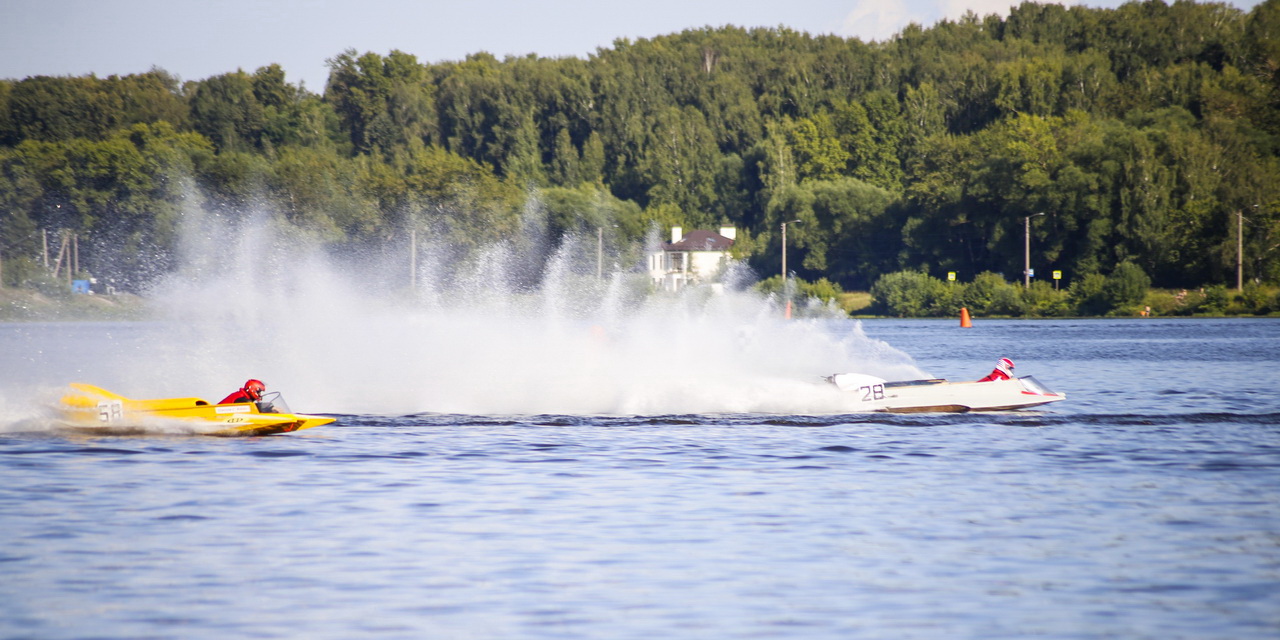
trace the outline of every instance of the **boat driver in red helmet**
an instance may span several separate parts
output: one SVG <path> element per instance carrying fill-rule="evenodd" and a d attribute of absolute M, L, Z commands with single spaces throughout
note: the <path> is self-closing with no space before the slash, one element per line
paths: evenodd
<path fill-rule="evenodd" d="M 248 379 L 240 390 L 235 391 L 219 402 L 218 404 L 226 404 L 256 402 L 262 399 L 262 395 L 266 389 L 265 384 L 259 380 L 255 379 Z"/>
<path fill-rule="evenodd" d="M 996 367 L 991 373 L 976 382 L 982 382 L 1011 379 L 1013 377 L 1015 365 L 1011 359 L 1007 358 L 1001 358 L 997 363 Z"/>

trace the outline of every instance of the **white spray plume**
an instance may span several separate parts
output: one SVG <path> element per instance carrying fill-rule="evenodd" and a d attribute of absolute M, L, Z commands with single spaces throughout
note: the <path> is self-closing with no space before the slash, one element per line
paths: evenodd
<path fill-rule="evenodd" d="M 629 268 L 611 269 L 596 279 L 597 238 L 523 239 L 482 248 L 465 261 L 450 261 L 451 248 L 420 237 L 412 291 L 407 242 L 402 242 L 374 260 L 327 257 L 319 244 L 280 229 L 264 216 L 236 225 L 192 206 L 184 214 L 181 268 L 148 294 L 167 315 L 167 357 L 133 365 L 150 377 L 149 394 L 192 395 L 231 391 L 247 378 L 259 378 L 286 395 L 294 410 L 307 412 L 403 414 L 429 412 L 496 415 L 535 414 L 837 413 L 853 410 L 849 399 L 819 381 L 822 375 L 854 370 L 890 379 L 925 377 L 908 356 L 880 341 L 867 338 L 857 322 L 812 318 L 786 321 L 775 301 L 750 290 L 690 288 L 677 294 L 649 291 L 645 275 Z M 548 256 L 528 254 L 550 246 Z"/>

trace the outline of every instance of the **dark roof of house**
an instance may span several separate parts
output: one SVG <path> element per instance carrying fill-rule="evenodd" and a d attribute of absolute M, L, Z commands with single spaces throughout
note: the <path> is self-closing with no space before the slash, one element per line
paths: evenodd
<path fill-rule="evenodd" d="M 662 248 L 668 251 L 724 251 L 731 247 L 735 241 L 715 232 L 704 230 L 694 230 L 685 235 L 681 240 L 675 243 L 663 243 Z"/>

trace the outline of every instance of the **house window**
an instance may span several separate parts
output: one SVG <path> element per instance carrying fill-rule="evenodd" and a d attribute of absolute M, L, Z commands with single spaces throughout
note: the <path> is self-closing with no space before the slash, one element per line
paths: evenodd
<path fill-rule="evenodd" d="M 673 252 L 669 254 L 669 269 L 675 271 L 684 271 L 684 263 L 685 253 Z"/>

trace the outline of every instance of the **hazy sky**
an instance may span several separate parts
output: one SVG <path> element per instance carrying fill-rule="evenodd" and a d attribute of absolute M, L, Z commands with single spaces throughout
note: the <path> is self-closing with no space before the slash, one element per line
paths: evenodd
<path fill-rule="evenodd" d="M 1006 15 L 1014 0 L 908 0 L 898 3 L 881 0 L 561 0 L 524 1 L 518 0 L 361 0 L 357 2 L 330 0 L 0 0 L 0 78 L 19 79 L 35 75 L 124 75 L 160 67 L 184 80 L 197 80 L 241 69 L 249 73 L 266 64 L 280 63 L 289 82 L 303 81 L 310 91 L 321 92 L 328 74 L 326 60 L 350 48 L 384 54 L 398 48 L 425 63 L 463 59 L 467 54 L 485 50 L 495 55 L 586 56 L 620 38 L 647 38 L 705 26 L 786 27 L 812 34 L 834 34 L 866 40 L 884 40 L 912 21 L 928 26 L 943 18 L 957 18 L 967 10 Z M 1230 0 L 1231 4 L 1247 11 L 1261 0 Z M 1119 6 L 1121 0 L 1090 0 L 1088 6 Z"/>

